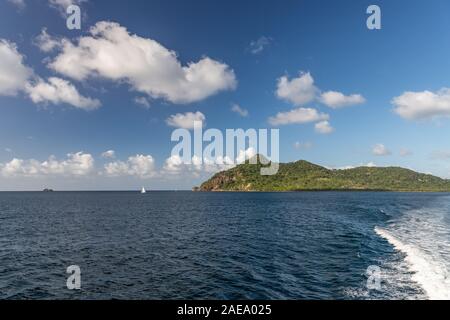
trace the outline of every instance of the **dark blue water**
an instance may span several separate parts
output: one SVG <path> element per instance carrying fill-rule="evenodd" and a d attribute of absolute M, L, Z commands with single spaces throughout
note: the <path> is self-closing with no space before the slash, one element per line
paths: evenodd
<path fill-rule="evenodd" d="M 155 192 L 144 195 L 128 192 L 57 192 L 53 193 L 0 193 L 0 298 L 7 299 L 283 299 L 399 299 L 431 297 L 434 286 L 426 287 L 417 276 L 420 272 L 411 260 L 418 252 L 407 252 L 412 248 L 430 256 L 442 269 L 435 274 L 445 272 L 450 237 L 444 233 L 450 223 L 449 194 L 437 194 L 319 192 L 291 193 L 221 193 Z M 79 264 L 82 274 L 82 287 L 79 292 L 66 289 L 66 267 Z M 426 226 L 434 230 L 440 223 L 443 234 L 429 235 L 431 244 L 418 246 L 414 239 L 415 230 Z M 378 266 L 382 271 L 382 287 L 376 290 L 367 288 L 368 266 Z M 449 292 L 444 282 L 435 293 Z M 395 240 L 406 246 L 402 248 Z"/>

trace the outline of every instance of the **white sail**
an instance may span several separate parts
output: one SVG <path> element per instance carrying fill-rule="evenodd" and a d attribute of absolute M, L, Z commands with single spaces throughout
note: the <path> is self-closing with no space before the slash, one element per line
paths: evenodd
<path fill-rule="evenodd" d="M 146 189 L 143 187 L 142 186 L 141 194 L 145 194 L 146 193 Z"/>

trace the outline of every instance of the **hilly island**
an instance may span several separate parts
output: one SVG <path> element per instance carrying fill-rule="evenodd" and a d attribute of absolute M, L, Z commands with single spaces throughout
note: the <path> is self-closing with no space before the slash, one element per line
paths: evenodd
<path fill-rule="evenodd" d="M 302 160 L 291 163 L 280 163 L 278 174 L 270 176 L 264 176 L 260 174 L 261 164 L 250 164 L 248 161 L 229 170 L 217 173 L 194 191 L 244 191 L 248 192 L 269 191 L 279 192 L 288 191 L 390 191 L 413 192 L 450 192 L 450 180 L 441 178 L 428 174 L 419 173 L 411 170 L 399 167 L 360 167 L 348 169 L 329 169 L 306 161 Z"/>

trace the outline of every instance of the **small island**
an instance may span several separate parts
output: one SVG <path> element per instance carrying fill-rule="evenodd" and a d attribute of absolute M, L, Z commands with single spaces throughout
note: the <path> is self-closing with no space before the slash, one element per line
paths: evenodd
<path fill-rule="evenodd" d="M 42 191 L 45 192 L 54 192 L 54 190 L 52 189 L 46 188 Z"/>
<path fill-rule="evenodd" d="M 329 169 L 306 161 L 302 160 L 291 163 L 280 163 L 278 174 L 271 176 L 264 176 L 260 174 L 261 164 L 252 164 L 248 161 L 229 170 L 217 173 L 210 179 L 202 184 L 194 191 L 214 192 L 229 191 L 262 192 L 307 191 L 387 191 L 410 192 L 450 192 L 450 180 L 441 178 L 428 174 L 419 173 L 412 170 L 399 167 L 360 167 L 348 169 Z"/>

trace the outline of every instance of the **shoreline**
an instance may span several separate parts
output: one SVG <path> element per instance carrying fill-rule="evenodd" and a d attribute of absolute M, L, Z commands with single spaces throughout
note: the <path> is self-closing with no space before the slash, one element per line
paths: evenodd
<path fill-rule="evenodd" d="M 450 191 L 425 191 L 403 190 L 382 190 L 368 189 L 364 190 L 358 189 L 318 189 L 292 190 L 276 191 L 278 190 L 256 191 L 234 190 L 217 190 L 201 191 L 203 190 L 196 191 L 185 189 L 187 190 L 148 190 L 147 193 L 178 192 L 207 193 L 306 193 L 304 192 L 311 193 L 315 192 L 326 193 L 324 192 L 348 193 L 352 192 L 357 193 L 422 193 L 426 194 L 437 193 L 441 194 L 450 193 Z M 76 193 L 74 192 L 83 193 L 121 193 L 119 192 L 128 193 L 140 193 L 136 190 L 60 190 L 51 192 L 47 192 L 36 190 L 0 190 L 0 193 L 41 193 L 45 194 L 64 193 Z"/>
<path fill-rule="evenodd" d="M 342 190 L 327 189 L 317 190 L 308 190 L 297 190 L 275 191 L 240 191 L 226 190 L 204 191 L 193 191 L 191 192 L 206 193 L 287 193 L 320 192 L 331 192 L 348 193 L 352 192 L 359 193 L 442 193 L 442 194 L 446 193 L 450 193 L 450 191 L 421 191 L 399 190 Z"/>

